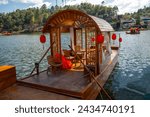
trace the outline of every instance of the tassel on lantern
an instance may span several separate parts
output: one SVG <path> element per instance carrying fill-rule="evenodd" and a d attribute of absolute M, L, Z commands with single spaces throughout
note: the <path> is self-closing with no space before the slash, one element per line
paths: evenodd
<path fill-rule="evenodd" d="M 105 60 L 105 55 L 103 49 L 102 50 L 102 62 L 106 61 Z"/>
<path fill-rule="evenodd" d="M 43 51 L 44 49 L 44 43 L 43 45 Z"/>
<path fill-rule="evenodd" d="M 108 42 L 107 46 L 106 46 L 109 53 L 110 54 L 112 54 L 112 52 L 110 44 Z"/>

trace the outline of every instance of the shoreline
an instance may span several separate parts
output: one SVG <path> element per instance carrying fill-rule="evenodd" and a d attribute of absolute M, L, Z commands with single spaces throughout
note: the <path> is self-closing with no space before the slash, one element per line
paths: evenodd
<path fill-rule="evenodd" d="M 14 35 L 27 34 L 40 34 L 42 32 L 38 31 L 40 32 L 35 31 L 37 32 L 13 32 L 9 34 L 0 33 L 0 36 L 9 36 Z"/>
<path fill-rule="evenodd" d="M 32 32 L 28 31 L 23 32 L 25 31 L 19 31 L 17 32 L 13 32 L 9 33 L 8 31 L 9 34 L 8 35 L 3 33 L 4 32 L 0 32 L 0 36 L 9 36 L 13 35 L 26 34 L 40 34 L 42 32 L 40 31 L 36 31 Z M 126 29 L 122 30 L 117 30 L 114 32 L 125 31 L 129 31 Z M 142 31 L 145 31 L 150 30 L 149 28 L 145 29 L 140 30 Z"/>

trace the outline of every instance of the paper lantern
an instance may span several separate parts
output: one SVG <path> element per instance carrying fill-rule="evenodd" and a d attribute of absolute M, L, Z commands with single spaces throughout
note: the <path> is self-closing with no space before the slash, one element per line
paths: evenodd
<path fill-rule="evenodd" d="M 112 39 L 115 40 L 116 40 L 116 34 L 112 34 Z"/>
<path fill-rule="evenodd" d="M 104 36 L 101 34 L 100 33 L 97 37 L 97 43 L 103 43 L 104 41 Z"/>
<path fill-rule="evenodd" d="M 95 40 L 95 38 L 91 38 L 91 41 L 94 42 Z"/>
<path fill-rule="evenodd" d="M 46 42 L 46 38 L 44 34 L 43 33 L 40 37 L 40 41 L 41 43 L 45 43 Z"/>
<path fill-rule="evenodd" d="M 122 38 L 120 36 L 119 41 L 120 42 L 122 42 Z"/>

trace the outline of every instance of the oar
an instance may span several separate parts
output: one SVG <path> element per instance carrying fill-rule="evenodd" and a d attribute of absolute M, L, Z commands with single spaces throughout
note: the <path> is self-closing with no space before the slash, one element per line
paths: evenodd
<path fill-rule="evenodd" d="M 39 62 L 37 63 L 40 64 L 40 63 L 48 52 L 52 47 L 55 42 L 54 41 L 46 51 L 42 57 L 41 58 Z M 36 65 L 30 74 L 30 77 L 36 68 Z"/>
<path fill-rule="evenodd" d="M 112 99 L 107 92 L 101 85 L 97 80 L 97 78 L 96 80 L 94 74 L 93 76 L 93 71 L 92 73 L 90 69 L 89 71 L 89 68 L 85 65 L 84 64 L 80 58 L 77 54 L 77 51 L 76 53 L 70 45 L 68 45 L 73 52 L 74 52 L 75 56 L 77 56 L 77 57 L 87 71 L 90 73 L 90 77 L 97 83 L 100 88 L 108 98 L 108 99 L 112 100 Z"/>

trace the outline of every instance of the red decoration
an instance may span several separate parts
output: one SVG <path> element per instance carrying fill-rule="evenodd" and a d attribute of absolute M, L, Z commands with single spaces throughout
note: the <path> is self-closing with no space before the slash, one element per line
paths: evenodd
<path fill-rule="evenodd" d="M 136 31 L 139 32 L 140 31 L 139 28 L 136 28 Z"/>
<path fill-rule="evenodd" d="M 94 42 L 95 40 L 95 38 L 91 38 L 91 41 Z"/>
<path fill-rule="evenodd" d="M 116 40 L 116 34 L 112 34 L 112 39 L 115 40 Z"/>
<path fill-rule="evenodd" d="M 101 34 L 100 33 L 97 37 L 97 43 L 103 43 L 104 41 L 104 36 Z"/>
<path fill-rule="evenodd" d="M 45 43 L 46 42 L 46 38 L 44 34 L 43 33 L 40 37 L 40 41 L 41 43 Z"/>
<path fill-rule="evenodd" d="M 122 42 L 122 38 L 120 36 L 119 41 L 120 42 Z"/>

